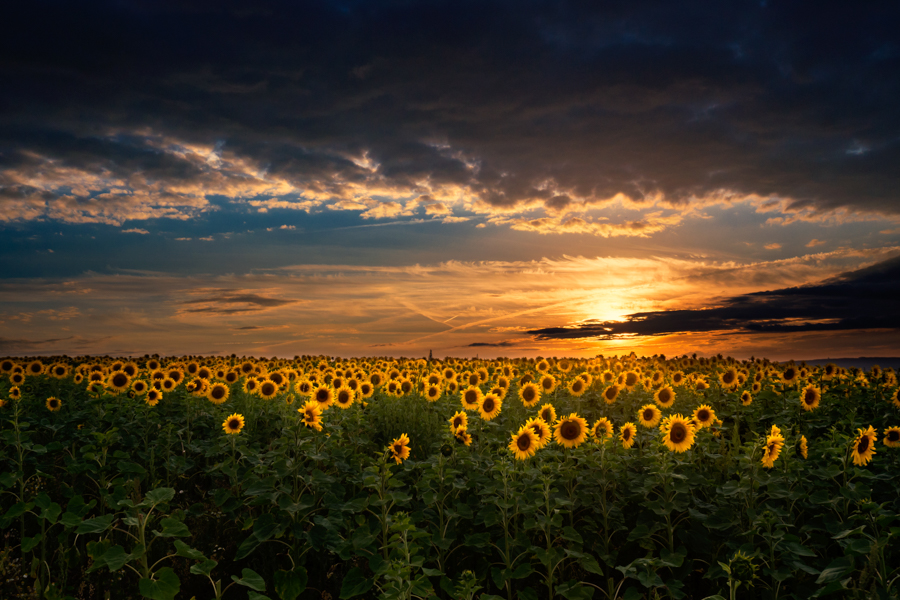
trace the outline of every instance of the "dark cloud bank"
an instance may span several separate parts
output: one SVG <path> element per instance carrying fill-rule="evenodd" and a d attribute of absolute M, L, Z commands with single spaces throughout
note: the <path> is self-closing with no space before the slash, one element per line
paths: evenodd
<path fill-rule="evenodd" d="M 4 9 L 5 32 L 0 41 L 0 201 L 28 196 L 46 200 L 57 194 L 35 189 L 15 175 L 35 167 L 36 156 L 52 158 L 57 164 L 125 179 L 138 172 L 152 181 L 202 182 L 207 175 L 203 164 L 189 164 L 152 148 L 145 136 L 172 136 L 185 143 L 216 144 L 298 184 L 365 181 L 374 175 L 347 158 L 365 153 L 378 167 L 375 176 L 393 186 L 414 185 L 416 181 L 462 186 L 498 207 L 537 197 L 553 208 L 565 207 L 574 197 L 603 198 L 622 192 L 638 200 L 659 192 L 675 203 L 720 190 L 793 198 L 798 206 L 897 213 L 900 154 L 900 41 L 897 3 L 706 2 L 326 2 L 245 3 L 181 1 L 175 2 L 19 2 Z"/>
<path fill-rule="evenodd" d="M 622 322 L 586 322 L 573 327 L 554 327 L 527 331 L 539 339 L 562 339 L 581 338 L 612 339 L 626 335 L 646 336 L 697 332 L 730 331 L 737 333 L 792 333 L 796 332 L 880 329 L 900 330 L 900 313 L 897 309 L 900 296 L 900 256 L 866 268 L 846 273 L 818 284 L 743 295 L 728 299 L 715 308 L 696 310 L 679 310 L 637 313 Z"/>

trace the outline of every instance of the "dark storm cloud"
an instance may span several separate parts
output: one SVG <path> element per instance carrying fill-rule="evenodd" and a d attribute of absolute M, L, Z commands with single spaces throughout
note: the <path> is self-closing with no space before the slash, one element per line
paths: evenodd
<path fill-rule="evenodd" d="M 900 293 L 900 257 L 811 285 L 761 292 L 734 297 L 711 309 L 647 312 L 632 314 L 623 322 L 587 322 L 574 327 L 553 327 L 527 331 L 539 339 L 562 339 L 585 338 L 610 339 L 630 335 L 658 335 L 694 332 L 729 331 L 737 333 L 779 333 L 875 329 L 900 330 L 900 315 L 897 310 Z"/>
<path fill-rule="evenodd" d="M 477 342 L 468 344 L 466 347 L 512 347 L 516 345 L 515 343 L 507 341 L 504 341 L 495 343 L 483 342 Z"/>
<path fill-rule="evenodd" d="M 211 175 L 204 164 L 182 160 L 147 143 L 150 136 L 170 136 L 184 143 L 216 145 L 300 186 L 332 194 L 338 183 L 378 181 L 398 188 L 422 181 L 463 187 L 493 205 L 506 207 L 528 199 L 543 199 L 551 210 L 562 210 L 576 198 L 605 198 L 621 192 L 638 200 L 659 193 L 676 203 L 722 190 L 792 198 L 796 207 L 833 208 L 899 213 L 900 113 L 895 109 L 900 85 L 900 11 L 895 4 L 799 3 L 616 2 L 599 4 L 576 2 L 270 2 L 251 10 L 236 2 L 17 3 L 5 11 L 6 32 L 0 41 L 0 73 L 6 86 L 0 104 L 0 203 L 19 196 L 46 196 L 16 176 L 43 158 L 100 176 L 204 186 Z M 378 170 L 372 173 L 346 157 L 366 154 Z"/>

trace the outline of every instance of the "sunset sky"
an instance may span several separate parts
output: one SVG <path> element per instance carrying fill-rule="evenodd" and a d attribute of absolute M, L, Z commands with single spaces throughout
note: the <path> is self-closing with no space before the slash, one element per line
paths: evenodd
<path fill-rule="evenodd" d="M 187 354 L 393 356 L 581 356 L 637 354 L 764 356 L 775 360 L 900 355 L 900 8 L 896 3 L 796 2 L 603 2 L 375 1 L 234 3 L 179 0 L 175 2 L 21 2 L 5 9 L 0 69 L 0 355 Z"/>

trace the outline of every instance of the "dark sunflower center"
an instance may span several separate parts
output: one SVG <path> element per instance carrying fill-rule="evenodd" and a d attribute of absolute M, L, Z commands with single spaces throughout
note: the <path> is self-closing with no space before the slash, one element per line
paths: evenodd
<path fill-rule="evenodd" d="M 240 421 L 237 419 L 233 419 L 229 421 L 229 428 L 232 429 L 238 429 L 240 426 Z"/>
<path fill-rule="evenodd" d="M 579 381 L 581 380 L 576 380 L 573 384 L 572 388 L 574 392 L 578 392 L 582 390 L 583 384 Z"/>
<path fill-rule="evenodd" d="M 617 390 L 611 387 L 606 390 L 606 394 L 605 394 L 608 399 L 613 399 L 615 398 L 617 394 Z"/>
<path fill-rule="evenodd" d="M 646 421 L 651 421 L 654 416 L 654 412 L 650 409 L 648 409 L 643 412 L 643 419 Z"/>
<path fill-rule="evenodd" d="M 734 374 L 730 372 L 726 372 L 723 377 L 723 379 L 724 383 L 729 384 L 733 382 L 735 378 Z"/>
<path fill-rule="evenodd" d="M 629 429 L 624 429 L 622 433 L 623 440 L 626 441 L 630 440 L 631 436 L 631 430 Z"/>
<path fill-rule="evenodd" d="M 269 395 L 274 394 L 275 390 L 275 388 L 274 384 L 268 383 L 267 383 L 263 385 L 261 390 L 264 395 Z"/>
<path fill-rule="evenodd" d="M 661 403 L 668 403 L 670 399 L 670 393 L 666 390 L 661 390 L 659 395 L 659 399 Z"/>
<path fill-rule="evenodd" d="M 710 414 L 708 410 L 704 409 L 703 409 L 699 411 L 698 412 L 698 419 L 702 422 L 707 422 L 710 418 Z"/>
<path fill-rule="evenodd" d="M 868 450 L 870 444 L 870 440 L 868 436 L 863 436 L 859 441 L 857 448 L 857 453 L 862 454 Z"/>
<path fill-rule="evenodd" d="M 477 393 L 473 390 L 468 390 L 465 395 L 465 399 L 467 404 L 475 404 L 477 401 Z"/>
<path fill-rule="evenodd" d="M 670 440 L 677 444 L 682 442 L 686 439 L 687 435 L 687 429 L 684 424 L 679 422 L 673 425 L 670 430 Z"/>
<path fill-rule="evenodd" d="M 890 432 L 889 430 L 887 437 L 888 441 L 892 442 L 896 442 L 900 441 L 900 431 L 896 430 L 891 430 Z"/>
<path fill-rule="evenodd" d="M 121 373 L 114 376 L 112 381 L 113 385 L 117 387 L 121 387 L 127 384 L 128 380 L 127 376 Z"/>
<path fill-rule="evenodd" d="M 568 440 L 575 440 L 580 436 L 581 432 L 581 427 L 577 422 L 573 421 L 567 421 L 562 424 L 560 431 L 563 439 Z"/>
<path fill-rule="evenodd" d="M 541 437 L 541 433 L 542 433 L 540 425 L 534 424 L 533 423 L 532 428 L 536 436 Z"/>
<path fill-rule="evenodd" d="M 549 423 L 553 420 L 552 416 L 549 410 L 545 410 L 540 413 L 541 418 L 545 421 Z"/>
<path fill-rule="evenodd" d="M 395 444 L 393 448 L 393 452 L 399 456 L 402 452 L 403 447 L 402 444 Z"/>
<path fill-rule="evenodd" d="M 320 402 L 324 402 L 328 400 L 328 391 L 324 389 L 319 389 L 316 394 L 316 400 Z"/>
<path fill-rule="evenodd" d="M 523 399 L 528 402 L 534 401 L 535 396 L 535 390 L 530 387 L 526 387 L 523 391 Z"/>
<path fill-rule="evenodd" d="M 527 435 L 523 434 L 518 437 L 516 441 L 516 444 L 519 450 L 523 452 L 527 451 L 531 446 L 531 438 Z"/>
<path fill-rule="evenodd" d="M 487 413 L 493 412 L 495 405 L 495 401 L 491 398 L 486 398 L 483 403 L 483 410 Z"/>
<path fill-rule="evenodd" d="M 339 393 L 338 398 L 339 403 L 344 404 L 348 403 L 349 401 L 349 394 L 345 391 L 343 391 Z"/>
<path fill-rule="evenodd" d="M 456 428 L 460 427 L 462 424 L 462 418 L 460 417 L 455 417 L 453 421 L 453 427 Z"/>
<path fill-rule="evenodd" d="M 225 389 L 224 388 L 220 386 L 215 386 L 217 387 L 214 387 L 211 393 L 212 397 L 217 400 L 223 398 L 225 393 Z"/>
<path fill-rule="evenodd" d="M 634 373 L 630 373 L 626 375 L 626 384 L 630 386 L 633 386 L 637 381 L 637 377 Z"/>
<path fill-rule="evenodd" d="M 784 378 L 789 381 L 794 379 L 796 375 L 796 371 L 792 370 L 794 369 L 790 369 L 784 372 Z"/>
<path fill-rule="evenodd" d="M 814 391 L 812 390 L 808 390 L 810 391 L 807 391 L 804 397 L 804 402 L 808 405 L 812 405 L 815 403 L 816 399 L 816 395 Z"/>

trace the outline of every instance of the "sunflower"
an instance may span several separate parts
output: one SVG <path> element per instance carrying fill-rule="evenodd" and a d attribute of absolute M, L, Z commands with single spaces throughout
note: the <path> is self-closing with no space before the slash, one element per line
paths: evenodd
<path fill-rule="evenodd" d="M 527 383 L 520 386 L 518 395 L 524 406 L 528 408 L 535 406 L 540 401 L 541 395 L 540 387 L 533 383 Z"/>
<path fill-rule="evenodd" d="M 808 385 L 802 390 L 800 397 L 801 407 L 806 411 L 811 411 L 815 409 L 819 406 L 821 398 L 821 391 L 813 385 Z"/>
<path fill-rule="evenodd" d="M 552 404 L 547 403 L 547 404 L 542 405 L 538 413 L 538 416 L 549 425 L 553 425 L 556 421 L 557 417 L 555 409 Z"/>
<path fill-rule="evenodd" d="M 480 416 L 485 420 L 491 420 L 500 414 L 502 406 L 502 400 L 493 394 L 485 394 L 479 404 L 478 408 Z"/>
<path fill-rule="evenodd" d="M 654 396 L 654 400 L 660 407 L 667 408 L 672 406 L 675 400 L 675 393 L 670 386 L 665 386 L 657 391 Z"/>
<path fill-rule="evenodd" d="M 13 386 L 17 386 L 23 384 L 25 381 L 25 377 L 24 373 L 20 372 L 15 372 L 10 375 L 9 380 Z"/>
<path fill-rule="evenodd" d="M 789 385 L 793 385 L 799 379 L 800 371 L 794 366 L 788 366 L 781 374 L 781 379 L 782 383 Z"/>
<path fill-rule="evenodd" d="M 433 402 L 438 400 L 442 394 L 442 390 L 439 384 L 429 384 L 425 391 L 425 397 L 428 401 Z"/>
<path fill-rule="evenodd" d="M 4 359 L 0 361 L 0 373 L 4 374 L 9 373 L 17 366 L 15 362 L 10 359 Z"/>
<path fill-rule="evenodd" d="M 693 421 L 697 423 L 701 429 L 710 426 L 716 421 L 716 416 L 714 411 L 709 405 L 701 405 L 692 413 Z"/>
<path fill-rule="evenodd" d="M 61 400 L 55 397 L 51 397 L 46 400 L 46 408 L 52 412 L 58 411 L 61 407 Z"/>
<path fill-rule="evenodd" d="M 800 453 L 803 459 L 808 459 L 808 443 L 807 439 L 805 435 L 801 435 L 800 442 Z"/>
<path fill-rule="evenodd" d="M 43 364 L 40 360 L 34 360 L 26 366 L 25 371 L 29 376 L 33 376 L 40 375 L 44 373 L 45 368 Z"/>
<path fill-rule="evenodd" d="M 613 437 L 614 428 L 612 423 L 607 417 L 600 417 L 591 428 L 590 433 L 595 442 L 599 443 Z"/>
<path fill-rule="evenodd" d="M 577 377 L 572 380 L 568 384 L 567 388 L 570 394 L 576 397 L 579 397 L 586 391 L 587 387 L 583 379 Z"/>
<path fill-rule="evenodd" d="M 784 438 L 773 425 L 773 432 L 767 436 L 764 452 L 761 462 L 767 468 L 773 468 L 775 460 L 777 460 L 784 445 Z"/>
<path fill-rule="evenodd" d="M 753 403 L 753 398 L 750 392 L 746 390 L 744 390 L 741 395 L 740 399 L 743 406 L 748 406 Z M 754 383 L 753 386 L 758 386 L 758 383 Z"/>
<path fill-rule="evenodd" d="M 367 398 L 371 397 L 374 393 L 374 386 L 370 382 L 366 381 L 362 381 L 359 386 L 359 393 L 361 398 Z"/>
<path fill-rule="evenodd" d="M 64 363 L 56 363 L 50 367 L 49 372 L 52 376 L 58 379 L 62 379 L 68 376 L 70 369 L 68 365 Z"/>
<path fill-rule="evenodd" d="M 535 433 L 537 440 L 537 449 L 542 448 L 549 440 L 551 436 L 551 432 L 548 424 L 541 417 L 534 417 L 526 421 L 525 425 L 531 428 Z"/>
<path fill-rule="evenodd" d="M 233 384 L 237 382 L 240 377 L 240 371 L 231 370 L 226 373 L 224 377 L 224 381 L 229 384 Z"/>
<path fill-rule="evenodd" d="M 138 395 L 143 395 L 148 391 L 149 387 L 148 383 L 143 380 L 134 380 L 131 385 L 131 389 Z"/>
<path fill-rule="evenodd" d="M 471 437 L 468 433 L 466 429 L 461 428 L 454 433 L 455 437 L 458 442 L 466 446 L 471 446 Z"/>
<path fill-rule="evenodd" d="M 636 430 L 634 423 L 628 422 L 620 426 L 619 438 L 624 449 L 628 449 L 632 447 L 635 442 Z"/>
<path fill-rule="evenodd" d="M 234 413 L 226 418 L 222 425 L 223 429 L 226 434 L 239 434 L 245 424 L 244 418 L 241 414 Z"/>
<path fill-rule="evenodd" d="M 539 382 L 539 386 L 543 394 L 549 394 L 556 390 L 557 385 L 557 381 L 554 376 L 549 374 L 545 374 L 540 378 Z"/>
<path fill-rule="evenodd" d="M 299 395 L 308 397 L 312 394 L 314 386 L 307 378 L 302 378 L 297 380 L 293 387 L 295 392 Z"/>
<path fill-rule="evenodd" d="M 177 387 L 177 383 L 172 379 L 167 377 L 161 381 L 161 387 L 162 391 L 167 392 L 171 392 Z M 198 387 L 196 388 L 198 392 L 203 388 Z M 205 381 L 204 379 L 200 381 Z"/>
<path fill-rule="evenodd" d="M 684 371 L 679 371 L 674 372 L 671 376 L 671 380 L 674 385 L 678 386 L 684 383 L 685 379 Z"/>
<path fill-rule="evenodd" d="M 8 394 L 9 398 L 15 400 L 20 400 L 22 392 L 18 386 L 14 386 L 10 388 Z"/>
<path fill-rule="evenodd" d="M 511 435 L 511 441 L 508 446 L 509 449 L 517 460 L 525 460 L 533 456 L 538 448 L 538 441 L 533 429 L 526 424 L 521 426 L 517 432 Z"/>
<path fill-rule="evenodd" d="M 341 409 L 348 409 L 353 403 L 355 399 L 355 392 L 347 386 L 344 386 L 336 390 L 335 395 L 335 402 Z"/>
<path fill-rule="evenodd" d="M 619 386 L 614 384 L 609 386 L 602 392 L 602 396 L 607 404 L 613 404 L 616 400 L 620 390 Z"/>
<path fill-rule="evenodd" d="M 216 382 L 210 386 L 206 394 L 207 399 L 214 404 L 223 404 L 228 399 L 230 392 L 228 386 L 221 382 Z"/>
<path fill-rule="evenodd" d="M 726 389 L 730 389 L 738 385 L 739 378 L 737 368 L 731 367 L 719 374 L 719 380 L 722 387 Z"/>
<path fill-rule="evenodd" d="M 542 359 L 536 364 L 536 368 L 539 372 L 544 373 L 548 371 L 550 367 L 550 365 L 548 361 L 544 359 Z"/>
<path fill-rule="evenodd" d="M 876 432 L 871 425 L 865 430 L 859 428 L 857 438 L 853 441 L 853 446 L 851 451 L 853 463 L 858 466 L 865 466 L 872 458 L 875 453 L 874 446 L 877 440 L 876 436 Z"/>
<path fill-rule="evenodd" d="M 457 411 L 448 421 L 450 425 L 451 432 L 455 432 L 461 428 L 466 429 L 468 424 L 467 417 L 467 413 L 464 411 Z"/>
<path fill-rule="evenodd" d="M 667 448 L 671 451 L 680 453 L 690 449 L 694 442 L 694 427 L 691 421 L 680 414 L 674 414 L 667 418 L 661 426 L 663 441 Z"/>
<path fill-rule="evenodd" d="M 392 441 L 389 447 L 393 459 L 395 460 L 396 464 L 401 464 L 403 460 L 409 459 L 410 454 L 410 449 L 409 445 L 410 441 L 407 434 L 403 433 L 402 435 Z"/>
<path fill-rule="evenodd" d="M 637 371 L 633 370 L 628 370 L 624 375 L 624 386 L 627 390 L 631 390 L 637 385 L 640 380 L 640 375 Z"/>
<path fill-rule="evenodd" d="M 314 428 L 318 431 L 322 430 L 321 420 L 320 418 L 322 410 L 320 403 L 313 399 L 314 400 L 308 400 L 301 408 L 297 409 L 302 416 L 302 422 L 308 427 Z"/>
<path fill-rule="evenodd" d="M 900 447 L 900 427 L 892 426 L 884 430 L 884 434 L 883 441 L 884 445 L 888 447 Z"/>
<path fill-rule="evenodd" d="M 465 410 L 478 410 L 480 406 L 483 396 L 482 390 L 475 386 L 470 386 L 461 392 L 461 401 L 462 405 Z"/>
<path fill-rule="evenodd" d="M 661 411 L 653 404 L 648 404 L 643 406 L 642 406 L 638 414 L 638 422 L 643 426 L 647 428 L 653 428 L 657 426 L 661 418 Z"/>
<path fill-rule="evenodd" d="M 331 406 L 334 400 L 333 390 L 327 385 L 319 385 L 314 390 L 312 394 L 312 398 L 318 405 L 322 409 L 326 409 Z"/>
<path fill-rule="evenodd" d="M 694 384 L 694 389 L 697 391 L 703 391 L 709 389 L 709 384 L 704 377 L 698 377 Z"/>
<path fill-rule="evenodd" d="M 568 417 L 563 417 L 557 422 L 554 433 L 555 440 L 561 445 L 566 448 L 575 448 L 585 441 L 588 429 L 586 420 L 575 413 L 571 413 Z"/>
<path fill-rule="evenodd" d="M 146 396 L 145 401 L 149 406 L 156 406 L 162 398 L 162 392 L 152 387 L 148 392 Z"/>

